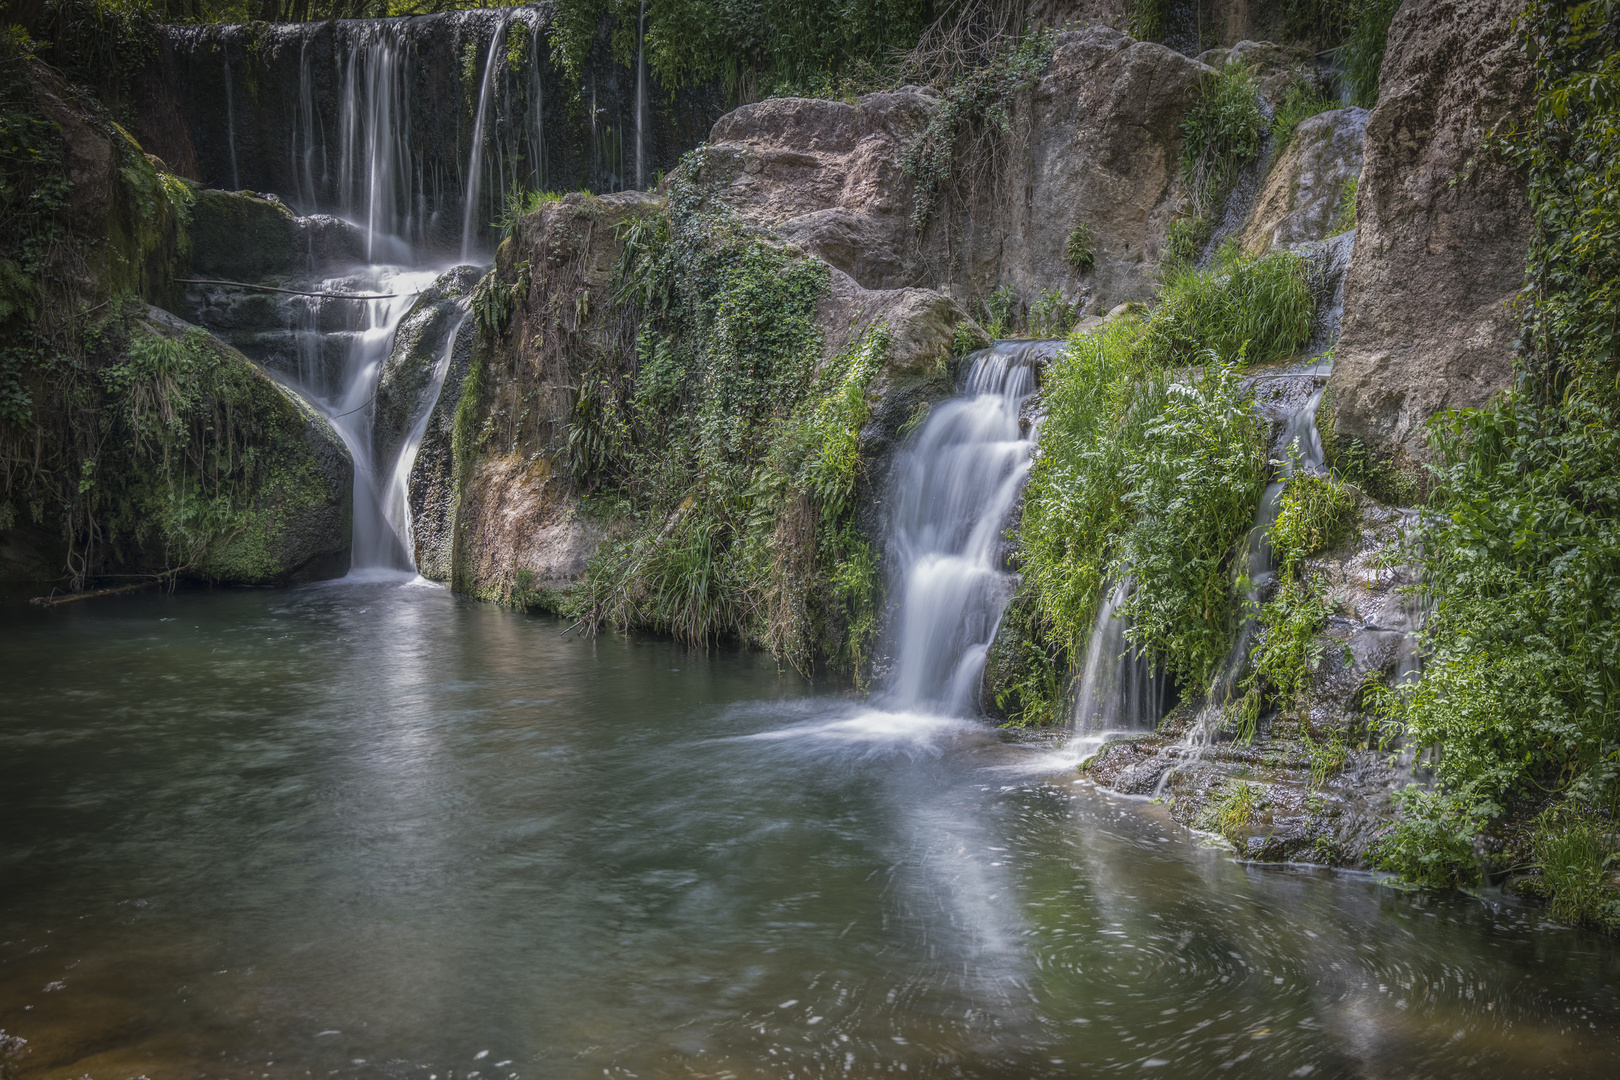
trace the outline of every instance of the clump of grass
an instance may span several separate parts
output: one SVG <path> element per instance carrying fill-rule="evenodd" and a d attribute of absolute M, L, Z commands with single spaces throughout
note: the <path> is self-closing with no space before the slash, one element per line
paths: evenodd
<path fill-rule="evenodd" d="M 1077 222 L 1068 235 L 1065 246 L 1065 253 L 1068 263 L 1080 274 L 1089 273 L 1095 266 L 1095 238 L 1090 225 L 1084 222 Z"/>
<path fill-rule="evenodd" d="M 1264 790 L 1258 785 L 1243 781 L 1236 781 L 1227 786 L 1222 796 L 1205 811 L 1205 819 L 1218 834 L 1236 846 L 1242 841 L 1244 831 L 1252 825 L 1265 803 Z"/>
<path fill-rule="evenodd" d="M 1302 474 L 1291 478 L 1282 491 L 1278 515 L 1271 529 L 1270 539 L 1277 564 L 1286 572 L 1293 571 L 1304 558 L 1342 543 L 1354 529 L 1357 518 L 1357 502 L 1353 491 L 1344 483 L 1334 478 Z"/>
<path fill-rule="evenodd" d="M 546 190 L 533 190 L 518 186 L 508 192 L 498 219 L 492 223 L 503 239 L 515 235 L 520 221 L 525 216 L 536 212 L 548 204 L 560 201 L 565 197 L 563 193 Z"/>
<path fill-rule="evenodd" d="M 1290 84 L 1284 92 L 1283 98 L 1274 111 L 1271 127 L 1274 153 L 1280 155 L 1286 148 L 1299 124 L 1310 117 L 1339 108 L 1339 103 L 1331 96 L 1306 79 L 1300 78 Z"/>
<path fill-rule="evenodd" d="M 1309 287 L 1304 259 L 1291 251 L 1273 251 L 1259 257 L 1246 256 L 1233 244 L 1223 248 L 1218 265 L 1206 271 L 1183 269 L 1164 282 L 1159 305 L 1149 323 L 1146 347 L 1157 363 L 1190 363 L 1199 352 L 1209 349 L 1224 358 L 1243 356 L 1258 363 L 1297 352 L 1308 342 L 1316 303 Z"/>
<path fill-rule="evenodd" d="M 1234 182 L 1241 167 L 1257 156 L 1267 123 L 1259 105 L 1260 86 L 1251 69 L 1240 62 L 1233 62 L 1204 79 L 1197 99 L 1183 119 L 1181 161 L 1183 175 L 1188 184 L 1195 216 L 1205 216 L 1219 203 Z"/>
<path fill-rule="evenodd" d="M 971 305 L 973 314 L 992 339 L 1005 338 L 1013 335 L 1023 322 L 1024 302 L 1011 284 L 1002 284 L 986 298 L 974 300 Z"/>
<path fill-rule="evenodd" d="M 1567 803 L 1547 810 L 1537 820 L 1532 843 L 1541 877 L 1541 890 L 1546 894 L 1555 917 L 1620 933 L 1620 852 L 1611 823 Z"/>

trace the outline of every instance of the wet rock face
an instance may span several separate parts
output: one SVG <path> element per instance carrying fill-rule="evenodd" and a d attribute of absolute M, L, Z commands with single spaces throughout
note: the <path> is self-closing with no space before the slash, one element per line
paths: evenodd
<path fill-rule="evenodd" d="M 1343 330 L 1333 375 L 1337 434 L 1362 440 L 1377 452 L 1407 461 L 1426 459 L 1423 423 L 1440 409 L 1478 406 L 1509 384 L 1516 319 L 1507 305 L 1521 286 L 1531 220 L 1522 177 L 1487 147 L 1487 139 L 1529 113 L 1533 103 L 1533 78 L 1511 23 L 1524 7 L 1518 0 L 1430 0 L 1405 3 L 1392 23 L 1377 105 L 1367 120 L 1364 164 L 1358 191 L 1356 248 L 1347 276 Z"/>
<path fill-rule="evenodd" d="M 250 191 L 199 190 L 192 211 L 190 276 L 250 282 L 292 278 L 364 262 L 364 238 L 358 227 L 326 215 L 299 217 L 279 198 Z"/>
<path fill-rule="evenodd" d="M 1302 121 L 1272 168 L 1239 241 L 1244 249 L 1258 255 L 1272 248 L 1326 239 L 1340 222 L 1336 220 L 1349 185 L 1359 178 L 1363 160 L 1362 145 L 1368 117 L 1367 110 L 1353 107 L 1321 113 Z"/>
<path fill-rule="evenodd" d="M 1019 108 L 1001 174 L 962 205 L 941 206 L 920 236 L 911 226 L 913 184 L 902 168 L 905 152 L 941 104 L 933 91 L 914 89 L 862 96 L 858 104 L 787 98 L 747 105 L 721 118 L 712 131 L 700 179 L 745 218 L 817 255 L 867 289 L 939 288 L 961 299 L 988 293 L 1005 281 L 1030 302 L 1049 287 L 1095 311 L 1151 295 L 1159 245 L 1182 197 L 1177 177 L 1181 119 L 1207 67 L 1160 45 L 1141 43 L 1105 26 L 1059 34 L 1051 69 Z M 1094 234 L 1095 264 L 1082 274 L 1069 263 L 1068 234 L 1081 224 Z"/>
<path fill-rule="evenodd" d="M 393 462 L 417 419 L 438 404 L 436 380 L 439 365 L 456 349 L 449 336 L 461 328 L 467 309 L 467 300 L 483 271 L 467 264 L 448 271 L 423 292 L 397 326 L 392 350 L 379 375 L 372 432 L 374 462 Z"/>

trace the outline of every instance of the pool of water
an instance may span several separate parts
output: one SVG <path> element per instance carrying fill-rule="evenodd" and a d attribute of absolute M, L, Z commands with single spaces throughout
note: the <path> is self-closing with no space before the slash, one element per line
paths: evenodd
<path fill-rule="evenodd" d="M 1098 1072 L 1184 1077 L 1615 1076 L 1620 1068 L 1620 950 L 1606 938 L 1545 923 L 1536 911 L 1494 897 L 1427 899 L 1386 889 L 1369 876 L 1241 865 L 1172 824 L 1154 805 L 1107 796 L 1078 779 L 1046 745 L 957 719 L 886 713 L 781 673 L 767 658 L 723 650 L 704 655 L 658 640 L 582 639 L 558 624 L 460 600 L 433 586 L 379 583 L 111 598 L 43 611 L 10 607 L 0 617 L 0 1021 L 16 1077 L 396 1077 L 420 1080 L 603 1077 L 1071 1076 Z"/>

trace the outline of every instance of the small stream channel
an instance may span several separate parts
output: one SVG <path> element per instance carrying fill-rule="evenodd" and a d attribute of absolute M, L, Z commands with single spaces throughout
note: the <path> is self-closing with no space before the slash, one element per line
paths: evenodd
<path fill-rule="evenodd" d="M 1010 737 L 971 720 L 882 712 L 780 675 L 769 659 L 725 650 L 696 654 L 662 640 L 564 637 L 561 624 L 469 602 L 429 585 L 345 582 L 283 590 L 134 595 L 47 611 L 7 607 L 0 625 L 0 979 L 0 1029 L 25 1041 L 13 1063 L 18 1076 L 527 1078 L 609 1076 L 1076 1076 L 1096 1071 L 1175 1076 L 1613 1076 L 1620 1061 L 1620 949 L 1496 897 L 1436 899 L 1397 893 L 1361 875 L 1239 865 L 1177 828 L 1151 803 L 1109 797 L 1077 779 L 1048 742 Z"/>

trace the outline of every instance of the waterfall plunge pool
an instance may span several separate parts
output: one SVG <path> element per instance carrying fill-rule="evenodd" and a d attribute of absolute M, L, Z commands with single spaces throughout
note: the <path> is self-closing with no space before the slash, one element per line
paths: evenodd
<path fill-rule="evenodd" d="M 1154 805 L 1105 795 L 1081 781 L 1048 741 L 1013 738 L 971 721 L 879 711 L 780 674 L 768 658 L 731 651 L 693 652 L 661 640 L 563 637 L 561 623 L 504 612 L 422 584 L 340 582 L 295 589 L 124 596 L 47 611 L 6 609 L 0 627 L 0 1023 L 16 1077 L 395 1077 L 422 1080 L 597 1077 L 1072 1076 L 1101 1072 L 1186 1077 L 1613 1076 L 1620 1065 L 1620 948 L 1596 935 L 1546 924 L 1537 911 L 1492 898 L 1428 898 L 1393 892 L 1366 875 L 1240 865 L 1177 828 Z"/>

